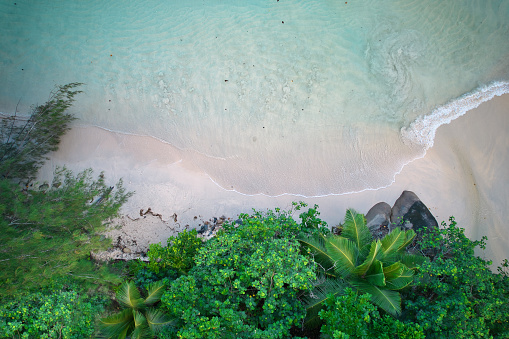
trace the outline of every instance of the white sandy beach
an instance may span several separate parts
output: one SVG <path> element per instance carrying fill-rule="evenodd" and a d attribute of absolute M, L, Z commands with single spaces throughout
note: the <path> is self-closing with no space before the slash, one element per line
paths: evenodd
<path fill-rule="evenodd" d="M 210 179 L 207 174 L 192 165 L 185 155 L 176 148 L 150 137 L 126 135 L 109 132 L 96 127 L 74 127 L 62 140 L 59 151 L 53 153 L 41 172 L 41 178 L 50 178 L 54 167 L 64 165 L 75 171 L 91 167 L 97 172 L 104 171 L 111 185 L 122 177 L 126 187 L 136 193 L 123 208 L 123 229 L 111 232 L 112 237 L 122 236 L 129 239 L 135 239 L 141 249 L 146 248 L 150 242 L 163 242 L 177 231 L 187 227 L 194 228 L 213 217 L 225 216 L 235 218 L 240 212 L 250 212 L 251 208 L 262 210 L 275 207 L 288 208 L 294 200 L 320 205 L 321 217 L 331 225 L 341 222 L 346 209 L 351 207 L 365 214 L 376 202 L 384 201 L 392 205 L 404 189 L 414 191 L 430 209 L 439 222 L 447 220 L 450 215 L 454 215 L 460 226 L 466 229 L 467 235 L 475 240 L 486 234 L 489 239 L 488 246 L 483 255 L 498 264 L 505 258 L 509 257 L 509 230 L 503 216 L 509 209 L 509 106 L 509 94 L 485 103 L 449 124 L 438 128 L 434 145 L 422 159 L 415 160 L 403 168 L 389 187 L 359 193 L 313 198 L 286 195 L 277 197 L 270 197 L 261 195 L 249 196 L 221 188 Z M 168 222 L 163 222 L 157 217 L 140 217 L 140 210 L 150 208 Z"/>

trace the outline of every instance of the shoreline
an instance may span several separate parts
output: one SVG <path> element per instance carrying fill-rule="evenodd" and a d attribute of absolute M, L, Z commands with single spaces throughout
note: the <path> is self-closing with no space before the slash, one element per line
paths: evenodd
<path fill-rule="evenodd" d="M 311 205 L 318 204 L 322 219 L 332 226 L 342 221 L 347 208 L 353 208 L 364 214 L 376 203 L 384 201 L 392 206 L 403 190 L 413 190 L 429 208 L 439 223 L 454 214 L 459 226 L 466 229 L 466 235 L 473 239 L 479 239 L 484 235 L 488 235 L 488 245 L 483 254 L 496 265 L 509 256 L 507 230 L 501 217 L 509 207 L 509 177 L 506 170 L 509 165 L 509 137 L 506 132 L 509 128 L 509 93 L 484 103 L 448 124 L 439 127 L 435 135 L 434 146 L 429 149 L 424 157 L 411 162 L 395 175 L 394 183 L 384 188 L 340 195 L 330 195 L 322 197 L 308 197 L 285 195 L 273 197 L 261 195 L 250 196 L 221 188 L 205 173 L 188 161 L 185 154 L 172 146 L 150 137 L 120 134 L 95 127 L 75 127 L 62 138 L 59 151 L 50 155 L 50 159 L 41 169 L 41 179 L 48 179 L 56 166 L 64 166 L 76 172 L 92 167 L 97 175 L 103 170 L 107 180 L 113 183 L 123 177 L 125 188 L 137 192 L 122 209 L 125 224 L 121 230 L 112 231 L 112 238 L 117 233 L 136 240 L 140 244 L 163 242 L 177 231 L 186 227 L 195 228 L 214 217 L 226 216 L 234 218 L 240 213 L 249 213 L 252 209 L 263 210 L 276 208 L 289 209 L 292 201 L 303 201 Z M 140 210 L 149 208 L 156 214 L 161 214 L 163 220 L 155 221 L 153 216 L 140 217 Z"/>

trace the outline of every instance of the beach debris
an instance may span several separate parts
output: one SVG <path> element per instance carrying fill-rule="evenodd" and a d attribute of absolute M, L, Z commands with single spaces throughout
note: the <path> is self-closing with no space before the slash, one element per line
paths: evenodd
<path fill-rule="evenodd" d="M 144 213 L 144 209 L 140 209 L 140 216 L 145 217 L 146 217 L 147 214 L 158 217 L 160 220 L 164 221 L 162 215 L 158 213 L 154 213 L 151 208 L 152 207 L 148 207 L 147 211 L 145 212 Z M 175 222 L 177 221 L 176 218 L 176 214 L 174 214 L 174 218 Z"/>

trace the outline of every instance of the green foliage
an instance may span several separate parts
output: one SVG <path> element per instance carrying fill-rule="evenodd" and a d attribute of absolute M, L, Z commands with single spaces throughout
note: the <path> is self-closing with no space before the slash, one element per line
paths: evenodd
<path fill-rule="evenodd" d="M 146 289 L 148 284 L 158 281 L 163 280 L 167 283 L 171 280 L 176 279 L 179 275 L 177 271 L 171 268 L 160 269 L 158 273 L 156 273 L 148 268 L 146 263 L 140 260 L 133 260 L 129 262 L 129 267 L 130 275 L 132 279 L 137 287 L 142 289 Z"/>
<path fill-rule="evenodd" d="M 190 269 L 194 266 L 194 257 L 199 249 L 202 245 L 202 241 L 197 236 L 197 230 L 185 231 L 179 233 L 177 237 L 172 236 L 167 241 L 167 247 L 162 247 L 160 243 L 156 244 L 150 244 L 148 254 L 150 261 L 147 268 L 158 274 L 160 269 L 164 269 L 171 268 L 185 274 Z"/>
<path fill-rule="evenodd" d="M 311 289 L 311 281 L 315 279 L 314 266 L 308 258 L 300 253 L 299 243 L 295 239 L 301 228 L 288 213 L 277 210 L 264 213 L 254 211 L 253 215 L 241 214 L 241 223 L 225 223 L 223 231 L 218 233 L 216 237 L 206 242 L 195 257 L 196 266 L 191 269 L 187 275 L 180 277 L 171 283 L 169 290 L 162 296 L 162 303 L 171 315 L 180 318 L 179 336 L 185 338 L 289 338 L 292 326 L 299 325 L 305 315 L 305 310 L 298 298 L 305 291 Z"/>
<path fill-rule="evenodd" d="M 163 313 L 152 306 L 159 302 L 164 291 L 165 285 L 163 282 L 155 282 L 148 285 L 147 292 L 147 296 L 143 298 L 133 282 L 124 282 L 118 290 L 116 296 L 119 303 L 123 305 L 126 309 L 100 320 L 100 332 L 99 337 L 104 338 L 116 338 L 123 339 L 128 336 L 133 339 L 138 338 L 149 338 L 174 322 Z"/>
<path fill-rule="evenodd" d="M 21 290 L 45 285 L 54 277 L 69 275 L 87 280 L 107 277 L 107 272 L 87 262 L 92 251 L 106 248 L 111 242 L 99 233 L 104 230 L 103 222 L 117 215 L 120 207 L 132 193 L 126 193 L 120 180 L 114 190 L 106 184 L 102 173 L 97 179 L 93 179 L 91 169 L 75 175 L 64 168 L 56 171 L 54 181 L 60 185 L 53 185 L 45 191 L 33 190 L 22 191 L 19 186 L 6 179 L 0 180 L 0 211 L 1 215 L 0 226 L 0 240 L 3 245 L 0 251 L 0 261 L 3 267 L 0 272 L 1 294 L 11 294 Z"/>
<path fill-rule="evenodd" d="M 14 115 L 0 118 L 0 177 L 7 178 L 13 178 L 30 181 L 35 177 L 37 171 L 46 159 L 46 154 L 57 149 L 61 137 L 70 128 L 69 124 L 76 118 L 65 112 L 73 103 L 75 95 L 81 92 L 74 89 L 82 84 L 72 83 L 57 88 L 51 95 L 49 100 L 44 104 L 33 108 L 29 117 L 25 118 Z"/>
<path fill-rule="evenodd" d="M 416 283 L 414 289 L 405 297 L 406 319 L 420 323 L 424 330 L 427 338 L 509 338 L 509 333 L 509 278 L 501 267 L 497 275 L 490 270 L 491 263 L 473 254 L 476 247 L 485 248 L 485 237 L 478 241 L 472 241 L 464 235 L 464 230 L 457 227 L 455 220 L 451 217 L 449 226 L 442 222 L 442 229 L 425 234 L 420 244 L 424 253 L 435 253 L 431 260 L 421 264 L 416 275 Z"/>
<path fill-rule="evenodd" d="M 372 241 L 372 236 L 366 225 L 364 216 L 349 208 L 346 214 L 341 236 L 330 234 L 326 235 L 319 233 L 313 236 L 300 237 L 299 241 L 312 255 L 323 271 L 325 278 L 322 284 L 317 285 L 312 295 L 304 299 L 307 305 L 308 315 L 306 323 L 311 325 L 316 322 L 318 312 L 330 297 L 342 293 L 344 286 L 343 280 L 363 293 L 370 293 L 371 301 L 392 315 L 399 315 L 401 311 L 401 297 L 398 291 L 410 285 L 413 280 L 413 272 L 405 263 L 409 264 L 423 261 L 422 257 L 405 254 L 406 245 L 410 244 L 415 235 L 413 231 L 401 231 L 398 227 L 381 240 Z M 330 280 L 334 280 L 333 284 Z"/>
<path fill-rule="evenodd" d="M 4 298 L 0 306 L 0 338 L 55 338 L 74 339 L 92 338 L 94 331 L 95 316 L 103 310 L 105 301 L 96 296 L 91 297 L 76 285 L 59 284 L 40 292 L 25 293 L 14 298 Z"/>
<path fill-rule="evenodd" d="M 318 210 L 318 205 L 315 204 L 313 208 L 310 208 L 299 215 L 301 219 L 301 229 L 302 233 L 309 234 L 315 234 L 319 233 L 326 234 L 330 233 L 327 223 L 319 218 L 320 214 Z M 292 205 L 297 212 L 308 205 L 303 202 L 298 202 L 300 203 L 293 202 Z"/>
<path fill-rule="evenodd" d="M 319 316 L 325 322 L 321 329 L 323 338 L 339 338 L 346 339 L 350 338 L 403 339 L 423 339 L 424 335 L 419 325 L 415 324 L 406 324 L 387 315 L 382 317 L 379 313 L 377 307 L 370 302 L 370 294 L 359 295 L 351 289 L 347 288 L 344 296 L 336 296 L 328 298 L 325 304 L 325 308 L 319 312 Z"/>

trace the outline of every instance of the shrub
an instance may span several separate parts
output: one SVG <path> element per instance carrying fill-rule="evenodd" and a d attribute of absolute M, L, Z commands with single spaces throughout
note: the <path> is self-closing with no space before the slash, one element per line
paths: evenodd
<path fill-rule="evenodd" d="M 174 269 L 181 273 L 185 274 L 190 269 L 194 266 L 194 257 L 199 249 L 202 245 L 202 241 L 197 236 L 197 231 L 195 230 L 188 231 L 184 230 L 175 237 L 173 236 L 167 239 L 167 247 L 162 247 L 160 243 L 156 244 L 150 244 L 148 254 L 150 261 L 148 268 L 158 274 L 160 269 L 165 269 L 169 268 Z"/>
<path fill-rule="evenodd" d="M 4 298 L 0 307 L 0 338 L 63 338 L 67 339 L 74 338 L 78 339 L 87 338 L 92 338 L 96 315 L 103 311 L 105 301 L 97 296 L 91 297 L 76 285 L 67 286 L 59 285 L 41 292 L 25 293 L 14 298 Z"/>
<path fill-rule="evenodd" d="M 509 297 L 509 277 L 501 268 L 498 274 L 494 274 L 489 267 L 492 263 L 475 255 L 473 250 L 477 247 L 485 249 L 486 236 L 478 241 L 473 241 L 464 236 L 464 230 L 458 227 L 455 220 L 451 217 L 449 226 L 442 222 L 442 229 L 425 234 L 420 244 L 424 253 L 433 253 L 431 260 L 421 264 L 416 275 L 416 285 L 408 294 L 405 299 L 406 319 L 417 322 L 422 326 L 427 338 L 445 338 L 449 337 L 460 338 L 509 338 L 509 305 L 507 301 Z"/>
<path fill-rule="evenodd" d="M 279 211 L 263 213 L 255 211 L 253 215 L 241 214 L 239 223 L 224 223 L 225 230 L 218 233 L 216 237 L 206 242 L 195 257 L 196 266 L 191 269 L 187 276 L 182 276 L 171 283 L 169 290 L 162 296 L 162 302 L 170 314 L 181 319 L 178 335 L 183 338 L 289 338 L 291 326 L 300 324 L 305 315 L 305 310 L 298 298 L 305 291 L 311 289 L 311 281 L 315 279 L 314 267 L 311 261 L 300 253 L 299 243 L 294 238 L 301 228 L 288 213 Z"/>
<path fill-rule="evenodd" d="M 378 312 L 378 308 L 371 303 L 369 294 L 358 295 L 353 289 L 347 288 L 344 296 L 335 296 L 327 299 L 324 309 L 319 312 L 319 316 L 324 322 L 321 331 L 324 338 L 349 338 L 404 339 L 423 339 L 424 337 L 422 330 L 418 324 L 406 324 L 387 315 L 382 317 Z"/>

